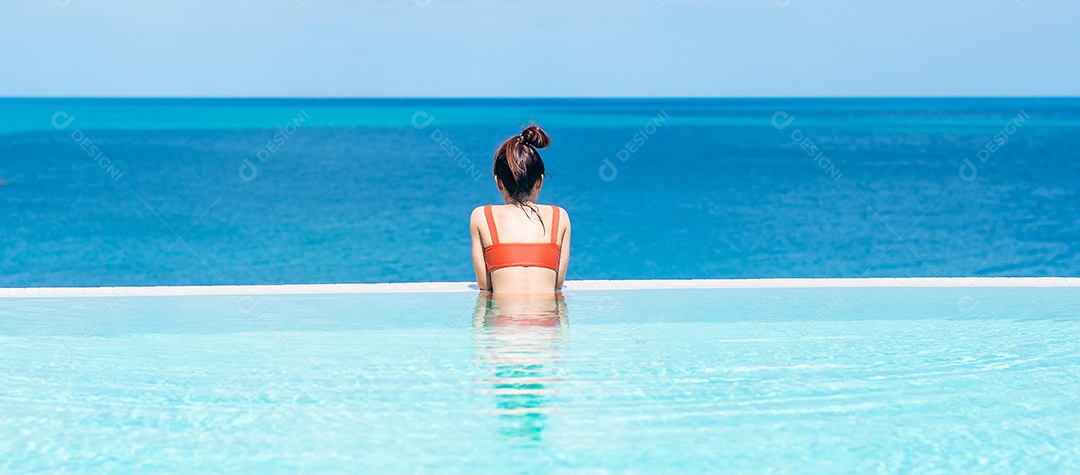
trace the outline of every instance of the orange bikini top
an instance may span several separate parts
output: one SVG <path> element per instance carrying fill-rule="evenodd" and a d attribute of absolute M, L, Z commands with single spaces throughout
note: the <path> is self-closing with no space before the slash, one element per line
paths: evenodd
<path fill-rule="evenodd" d="M 484 257 L 488 273 L 507 267 L 541 267 L 551 269 L 558 272 L 561 250 L 557 243 L 560 212 L 558 208 L 552 206 L 553 214 L 551 226 L 551 240 L 547 243 L 500 243 L 490 205 L 486 205 L 485 213 L 493 244 L 484 248 Z"/>

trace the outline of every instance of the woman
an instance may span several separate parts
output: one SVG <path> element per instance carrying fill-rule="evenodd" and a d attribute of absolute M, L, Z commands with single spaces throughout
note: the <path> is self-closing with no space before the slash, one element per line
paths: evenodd
<path fill-rule="evenodd" d="M 498 295 L 553 295 L 562 288 L 569 260 L 570 238 L 570 221 L 566 211 L 556 206 L 535 204 L 542 186 L 545 170 L 538 150 L 548 146 L 551 140 L 539 126 L 531 125 L 519 134 L 505 141 L 496 151 L 493 170 L 495 182 L 506 204 L 481 206 L 475 209 L 471 216 L 472 256 L 479 289 Z"/>

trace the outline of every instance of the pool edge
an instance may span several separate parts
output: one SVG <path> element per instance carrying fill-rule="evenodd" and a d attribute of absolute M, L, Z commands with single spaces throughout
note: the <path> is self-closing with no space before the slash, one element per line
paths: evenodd
<path fill-rule="evenodd" d="M 1080 287 L 1080 277 L 916 277 L 912 278 L 798 278 L 651 280 L 579 280 L 566 282 L 564 291 L 682 289 L 813 288 L 919 287 L 961 288 L 966 287 Z M 469 282 L 419 282 L 415 283 L 356 283 L 322 284 L 246 285 L 113 287 L 50 287 L 0 288 L 0 298 L 81 297 L 176 296 L 199 295 L 279 295 L 324 294 L 403 293 L 433 293 L 478 292 L 477 284 Z"/>

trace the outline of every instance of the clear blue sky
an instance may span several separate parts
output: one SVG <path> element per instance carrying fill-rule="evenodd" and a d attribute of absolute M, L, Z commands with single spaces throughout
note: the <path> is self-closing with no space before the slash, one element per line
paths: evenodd
<path fill-rule="evenodd" d="M 1080 96 L 1080 2 L 1073 0 L 907 0 L 903 1 L 823 0 L 708 1 L 700 0 L 522 1 L 438 0 L 366 1 L 294 0 L 230 1 L 62 0 L 0 1 L 0 96 L 267 96 L 336 97 L 709 96 L 732 97 L 807 96 Z"/>

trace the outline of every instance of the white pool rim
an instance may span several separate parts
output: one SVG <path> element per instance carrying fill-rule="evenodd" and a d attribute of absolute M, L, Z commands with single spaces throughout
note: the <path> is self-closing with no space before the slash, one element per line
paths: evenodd
<path fill-rule="evenodd" d="M 931 287 L 950 288 L 1000 287 L 1080 287 L 1080 277 L 917 277 L 913 278 L 789 278 L 646 280 L 579 280 L 566 282 L 563 291 L 685 289 L 736 289 L 759 288 L 785 289 L 802 288 L 891 288 Z M 90 287 L 54 287 L 0 288 L 0 298 L 85 297 L 171 296 L 206 295 L 272 295 L 394 293 L 431 293 L 478 292 L 476 284 L 471 282 L 417 282 L 413 283 L 348 283 L 326 284 L 246 285 Z"/>

